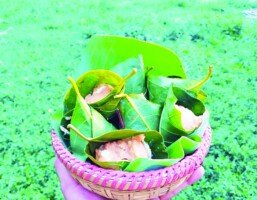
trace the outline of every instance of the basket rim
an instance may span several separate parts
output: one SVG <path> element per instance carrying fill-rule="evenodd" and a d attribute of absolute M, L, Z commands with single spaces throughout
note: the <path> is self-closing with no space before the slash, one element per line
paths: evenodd
<path fill-rule="evenodd" d="M 51 130 L 52 141 L 52 145 L 56 155 L 64 165 L 68 171 L 83 180 L 92 182 L 95 184 L 105 187 L 117 188 L 117 184 L 119 185 L 119 189 L 124 189 L 124 187 L 127 182 L 131 182 L 131 187 L 127 188 L 127 190 L 134 190 L 133 186 L 137 185 L 137 189 L 143 188 L 145 183 L 150 183 L 147 185 L 147 189 L 155 188 L 160 186 L 164 186 L 175 182 L 180 179 L 190 175 L 201 165 L 204 159 L 208 152 L 211 142 L 211 127 L 208 125 L 204 131 L 203 134 L 201 143 L 197 150 L 192 154 L 187 156 L 177 163 L 169 167 L 162 168 L 160 169 L 141 172 L 129 172 L 109 169 L 105 169 L 90 163 L 81 161 L 73 156 L 70 152 L 63 144 L 57 133 L 56 133 L 54 129 Z M 109 185 L 108 184 L 110 180 L 113 184 Z"/>

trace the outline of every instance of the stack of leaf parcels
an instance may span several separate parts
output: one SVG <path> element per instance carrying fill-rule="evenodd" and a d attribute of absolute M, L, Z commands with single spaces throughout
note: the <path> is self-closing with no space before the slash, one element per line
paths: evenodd
<path fill-rule="evenodd" d="M 201 88 L 211 75 L 211 67 L 206 77 L 199 81 L 191 80 L 186 78 L 180 61 L 174 53 L 160 46 L 133 39 L 113 36 L 97 36 L 92 39 L 87 47 L 82 67 L 84 72 L 76 81 L 69 77 L 72 87 L 67 91 L 64 101 L 64 111 L 60 117 L 59 132 L 66 145 L 77 158 L 85 161 L 92 162 L 104 168 L 114 169 L 134 172 L 150 170 L 171 166 L 196 150 L 201 142 L 202 135 L 208 124 L 208 113 L 203 102 L 206 96 Z M 146 153 L 143 156 L 144 149 Z"/>

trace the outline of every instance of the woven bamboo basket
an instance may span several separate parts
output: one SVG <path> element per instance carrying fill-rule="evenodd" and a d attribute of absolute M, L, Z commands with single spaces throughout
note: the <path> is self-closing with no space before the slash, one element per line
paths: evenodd
<path fill-rule="evenodd" d="M 188 179 L 191 175 L 202 163 L 209 150 L 211 139 L 211 128 L 207 127 L 203 134 L 202 141 L 200 145 L 196 151 L 171 167 L 167 167 L 162 169 L 143 172 L 136 172 L 136 173 L 113 170 L 104 169 L 90 163 L 81 161 L 75 158 L 67 149 L 59 138 L 54 130 L 52 130 L 52 142 L 53 148 L 57 156 L 61 161 L 73 177 L 85 188 L 104 197 L 111 199 L 130 200 L 137 200 L 151 199 L 163 196 L 177 189 L 182 183 Z"/>

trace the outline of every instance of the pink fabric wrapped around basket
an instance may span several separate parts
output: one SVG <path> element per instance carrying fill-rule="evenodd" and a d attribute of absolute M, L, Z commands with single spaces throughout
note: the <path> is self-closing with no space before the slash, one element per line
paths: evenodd
<path fill-rule="evenodd" d="M 73 177 L 79 181 L 85 188 L 107 198 L 112 199 L 132 200 L 133 199 L 150 199 L 162 196 L 174 190 L 185 181 L 189 178 L 192 173 L 201 165 L 209 149 L 211 141 L 211 128 L 209 127 L 204 131 L 202 141 L 198 149 L 192 154 L 184 158 L 184 159 L 172 166 L 161 169 L 143 172 L 138 172 L 134 173 L 114 170 L 104 169 L 92 164 L 77 159 L 68 151 L 59 138 L 54 130 L 52 130 L 52 144 L 56 155 Z"/>

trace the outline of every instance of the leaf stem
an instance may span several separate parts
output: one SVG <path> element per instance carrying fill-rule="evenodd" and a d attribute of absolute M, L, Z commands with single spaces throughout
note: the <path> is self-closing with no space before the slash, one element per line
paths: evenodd
<path fill-rule="evenodd" d="M 114 98 L 121 98 L 125 97 L 131 106 L 139 116 L 149 131 L 150 129 L 151 131 L 151 128 L 148 123 L 147 123 L 145 119 L 140 112 L 129 96 L 126 94 L 117 94 L 119 95 L 115 95 Z"/>
<path fill-rule="evenodd" d="M 125 82 L 137 73 L 137 69 L 135 68 L 133 68 L 131 72 L 123 78 L 124 83 Z"/>
<path fill-rule="evenodd" d="M 155 68 L 153 66 L 149 66 L 151 67 L 148 67 L 145 74 L 148 75 L 149 72 Z"/>
<path fill-rule="evenodd" d="M 187 89 L 190 90 L 199 88 L 206 82 L 207 82 L 210 77 L 211 76 L 213 67 L 211 66 L 209 66 L 208 73 L 205 78 L 189 88 Z"/>
<path fill-rule="evenodd" d="M 83 139 L 87 141 L 91 141 L 91 139 L 83 135 L 76 127 L 71 124 L 68 124 L 67 128 L 68 128 L 72 129 L 75 133 Z"/>
<path fill-rule="evenodd" d="M 137 73 L 137 69 L 136 68 L 132 68 L 134 69 L 120 81 L 115 88 L 116 89 L 112 91 L 120 92 L 124 86 L 125 82 L 130 78 Z"/>

